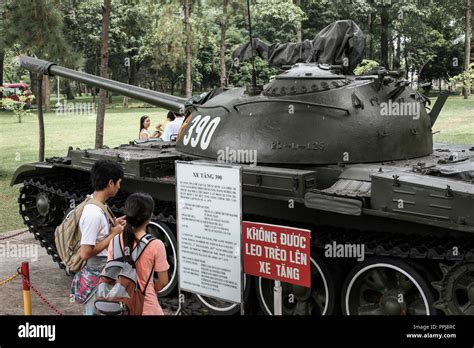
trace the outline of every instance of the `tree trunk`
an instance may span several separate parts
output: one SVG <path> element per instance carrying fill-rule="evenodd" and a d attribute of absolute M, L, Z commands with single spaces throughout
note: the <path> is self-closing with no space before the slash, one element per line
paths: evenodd
<path fill-rule="evenodd" d="M 298 22 L 296 31 L 297 31 L 296 35 L 296 39 L 298 43 L 301 43 L 302 41 L 302 36 L 303 38 L 302 31 L 302 21 Z M 300 8 L 301 8 L 301 0 L 294 0 L 294 4 Z"/>
<path fill-rule="evenodd" d="M 130 58 L 130 64 L 128 68 L 127 66 L 128 78 L 128 83 L 129 85 L 133 85 L 135 75 L 134 72 L 134 66 L 135 68 L 134 60 L 132 60 L 132 57 L 128 57 Z M 128 108 L 129 100 L 129 98 L 125 96 L 124 95 L 123 102 L 123 107 Z"/>
<path fill-rule="evenodd" d="M 100 77 L 107 78 L 108 65 L 109 49 L 108 45 L 109 35 L 109 24 L 110 18 L 111 0 L 104 0 L 103 10 L 102 31 L 101 63 Z M 99 148 L 103 146 L 104 124 L 105 116 L 106 90 L 100 89 L 99 95 L 99 99 L 98 112 L 96 122 L 96 129 L 95 148 Z"/>
<path fill-rule="evenodd" d="M 369 31 L 369 35 L 367 35 L 367 39 L 368 55 L 369 59 L 372 60 L 374 59 L 373 54 L 373 41 L 374 35 L 373 28 L 374 16 L 371 12 L 368 17 L 368 23 Z M 369 3 L 372 8 L 373 2 L 373 0 L 370 0 Z"/>
<path fill-rule="evenodd" d="M 408 60 L 408 56 L 406 54 L 405 57 L 405 64 L 406 68 L 405 77 L 408 81 L 409 75 L 409 71 L 410 69 Z"/>
<path fill-rule="evenodd" d="M 35 97 L 32 102 L 32 104 L 37 104 L 39 103 L 38 98 L 38 81 L 37 74 L 30 71 L 29 70 L 29 74 L 31 83 L 31 88 L 32 92 Z"/>
<path fill-rule="evenodd" d="M 45 133 L 44 128 L 43 105 L 43 85 L 44 87 L 43 78 L 43 74 L 37 74 L 37 89 L 38 111 L 39 137 L 39 152 L 38 159 L 40 162 L 44 162 L 45 146 Z"/>
<path fill-rule="evenodd" d="M 392 35 L 392 30 L 389 30 L 388 35 L 389 39 L 388 44 L 389 42 L 389 51 L 388 55 L 389 69 L 392 70 L 393 70 L 394 60 L 394 53 L 395 49 L 393 40 Z"/>
<path fill-rule="evenodd" d="M 389 17 L 388 10 L 387 6 L 383 5 L 382 4 L 381 19 L 381 43 L 380 41 L 381 47 L 381 65 L 388 69 L 389 69 L 389 62 L 388 58 L 389 42 L 388 30 L 389 24 Z"/>
<path fill-rule="evenodd" d="M 66 99 L 69 100 L 73 100 L 75 99 L 74 95 L 72 91 L 71 84 L 69 80 L 66 80 L 64 81 L 65 85 Z"/>
<path fill-rule="evenodd" d="M 2 49 L 0 52 L 0 86 L 4 85 L 3 84 L 3 77 L 4 63 L 4 59 L 5 53 Z M 0 99 L 3 98 L 3 93 L 0 89 Z"/>
<path fill-rule="evenodd" d="M 186 47 L 185 56 L 186 54 L 185 73 L 185 94 L 188 99 L 192 96 L 192 90 L 191 71 L 192 67 L 191 52 L 191 30 L 189 17 L 190 15 L 190 0 L 184 0 L 184 17 L 185 29 Z"/>
<path fill-rule="evenodd" d="M 366 35 L 365 49 L 367 53 L 368 59 L 372 60 L 372 16 L 370 13 L 367 18 L 367 25 L 369 29 L 369 31 L 368 35 Z"/>
<path fill-rule="evenodd" d="M 397 41 L 396 56 L 394 69 L 400 69 L 401 65 L 401 34 L 399 31 L 397 34 Z"/>
<path fill-rule="evenodd" d="M 221 21 L 221 29 L 220 52 L 220 86 L 222 87 L 226 87 L 227 83 L 226 82 L 226 71 L 225 58 L 226 42 L 225 40 L 228 22 L 227 11 L 228 4 L 228 0 L 223 0 L 223 15 Z"/>
<path fill-rule="evenodd" d="M 466 19 L 465 42 L 465 55 L 464 59 L 465 65 L 465 72 L 468 73 L 469 71 L 470 60 L 471 58 L 470 54 L 471 48 L 472 26 L 471 19 L 472 21 L 472 13 L 471 0 L 466 0 Z M 463 87 L 463 93 L 464 99 L 468 99 L 470 92 L 469 88 Z"/>
<path fill-rule="evenodd" d="M 49 112 L 51 111 L 50 98 L 50 88 L 49 79 L 48 75 L 44 75 L 44 76 L 42 79 L 43 83 L 42 87 L 43 103 L 45 112 Z"/>

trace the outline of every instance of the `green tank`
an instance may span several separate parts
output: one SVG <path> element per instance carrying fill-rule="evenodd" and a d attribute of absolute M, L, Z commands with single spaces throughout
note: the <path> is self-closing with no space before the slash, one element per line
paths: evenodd
<path fill-rule="evenodd" d="M 312 233 L 311 289 L 283 283 L 283 314 L 330 315 L 397 315 L 474 314 L 474 146 L 433 144 L 432 128 L 447 97 L 442 94 L 430 111 L 429 99 L 411 88 L 410 84 L 395 73 L 381 69 L 372 75 L 354 76 L 346 65 L 321 59 L 296 63 L 262 87 L 214 89 L 192 104 L 186 99 L 141 88 L 75 71 L 39 59 L 21 57 L 21 66 L 32 71 L 61 77 L 104 89 L 187 115 L 175 142 L 149 141 L 133 141 L 115 148 L 83 149 L 70 147 L 65 156 L 20 166 L 12 178 L 11 185 L 21 185 L 19 199 L 20 213 L 29 229 L 58 264 L 65 269 L 57 254 L 54 243 L 54 231 L 71 205 L 80 202 L 90 191 L 89 172 L 96 159 L 111 159 L 121 164 L 125 173 L 121 193 L 107 203 L 120 215 L 127 195 L 144 190 L 154 197 L 157 209 L 148 231 L 164 241 L 170 263 L 170 282 L 159 296 L 164 307 L 177 308 L 177 266 L 175 184 L 175 161 L 207 160 L 219 162 L 228 160 L 230 154 L 257 155 L 242 162 L 243 174 L 243 212 L 245 220 L 263 222 L 310 229 Z M 247 310 L 251 313 L 273 314 L 273 281 L 247 275 L 245 283 Z M 230 314 L 238 312 L 238 306 L 197 295 L 186 302 L 183 308 L 191 313 L 213 313 Z M 346 253 L 361 249 L 359 261 Z M 351 48 L 345 40 L 341 47 L 350 53 Z"/>

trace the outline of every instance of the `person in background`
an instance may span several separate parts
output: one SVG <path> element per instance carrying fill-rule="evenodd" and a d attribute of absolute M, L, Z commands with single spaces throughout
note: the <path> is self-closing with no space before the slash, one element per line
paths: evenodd
<path fill-rule="evenodd" d="M 184 115 L 176 113 L 172 113 L 176 116 L 174 120 L 168 123 L 166 126 L 162 137 L 163 141 L 176 141 L 180 128 L 184 121 Z"/>
<path fill-rule="evenodd" d="M 156 130 L 162 134 L 163 134 L 165 128 L 168 123 L 174 121 L 175 119 L 175 113 L 171 111 L 169 111 L 167 115 L 167 117 L 164 125 L 160 124 L 157 125 Z"/>
<path fill-rule="evenodd" d="M 142 289 L 146 286 L 144 302 L 142 315 L 165 315 L 158 301 L 157 292 L 164 288 L 168 282 L 168 273 L 169 265 L 167 261 L 165 247 L 162 241 L 158 239 L 154 239 L 148 244 L 135 263 L 139 288 Z M 125 255 L 134 249 L 137 244 L 146 234 L 146 227 L 151 220 L 154 209 L 154 200 L 148 193 L 134 193 L 129 196 L 125 203 L 125 214 L 126 224 L 123 233 L 115 238 L 120 238 L 120 243 L 124 251 Z M 108 251 L 108 261 L 113 260 L 113 252 L 114 242 L 113 239 L 110 243 Z M 152 277 L 152 272 L 158 272 L 158 281 L 153 285 Z"/>
<path fill-rule="evenodd" d="M 139 139 L 143 140 L 147 140 L 151 138 L 159 138 L 161 134 L 158 130 L 153 133 L 149 130 L 150 125 L 151 121 L 149 116 L 147 115 L 143 115 L 140 119 L 140 126 Z"/>

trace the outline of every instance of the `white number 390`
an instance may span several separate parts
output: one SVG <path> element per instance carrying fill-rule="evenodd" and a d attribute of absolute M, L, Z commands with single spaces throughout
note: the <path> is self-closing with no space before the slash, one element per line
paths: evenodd
<path fill-rule="evenodd" d="M 191 121 L 191 125 L 186 133 L 183 138 L 183 145 L 187 146 L 189 143 L 192 147 L 196 147 L 199 143 L 199 145 L 202 150 L 206 150 L 208 147 L 212 138 L 213 134 L 221 120 L 220 117 L 216 117 L 211 120 L 211 117 L 209 116 L 202 117 L 202 115 L 198 115 Z"/>

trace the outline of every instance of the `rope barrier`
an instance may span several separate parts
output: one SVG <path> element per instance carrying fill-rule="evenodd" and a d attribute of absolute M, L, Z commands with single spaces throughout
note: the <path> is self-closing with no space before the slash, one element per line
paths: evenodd
<path fill-rule="evenodd" d="M 16 278 L 20 276 L 22 277 L 24 283 L 39 297 L 41 301 L 45 304 L 58 315 L 62 316 L 63 314 L 44 297 L 35 287 L 31 285 L 31 283 L 28 279 L 28 277 L 23 274 L 20 267 L 17 269 L 17 273 L 1 281 L 0 282 L 0 287 L 5 285 L 12 281 Z"/>
<path fill-rule="evenodd" d="M 14 237 L 25 233 L 29 231 L 27 230 L 23 231 L 9 236 L 4 237 L 0 237 L 0 240 L 4 240 L 9 239 Z"/>
<path fill-rule="evenodd" d="M 4 280 L 0 281 L 0 286 L 3 286 L 10 282 L 20 275 L 20 274 L 16 273 L 18 274 L 15 274 L 9 277 Z"/>
<path fill-rule="evenodd" d="M 18 275 L 21 275 L 23 279 L 23 280 L 40 299 L 43 303 L 44 303 L 51 309 L 55 312 L 58 314 L 56 315 L 62 316 L 62 313 L 56 308 L 48 301 L 42 295 L 37 289 L 32 286 L 30 281 L 28 280 L 26 276 L 21 273 L 20 269 L 18 269 Z"/>

